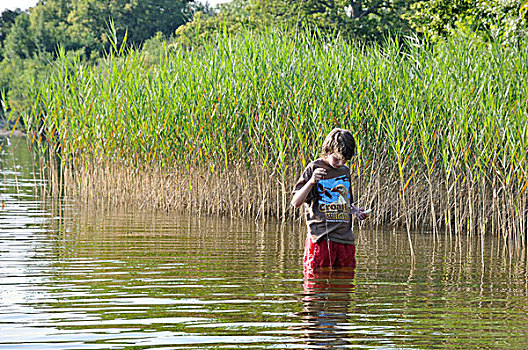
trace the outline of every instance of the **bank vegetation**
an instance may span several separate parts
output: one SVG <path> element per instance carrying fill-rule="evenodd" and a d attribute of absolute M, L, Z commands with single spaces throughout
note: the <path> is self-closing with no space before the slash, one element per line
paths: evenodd
<path fill-rule="evenodd" d="M 89 205 L 128 205 L 203 214 L 288 219 L 298 219 L 302 213 L 289 207 L 291 187 L 306 164 L 318 156 L 323 137 L 334 127 L 348 128 L 354 132 L 359 146 L 358 155 L 351 161 L 355 204 L 373 209 L 370 225 L 391 225 L 452 235 L 493 233 L 522 248 L 527 244 L 528 220 L 526 151 L 528 144 L 528 49 L 526 45 L 502 45 L 469 36 L 455 36 L 432 45 L 414 39 L 388 39 L 384 45 L 361 45 L 334 38 L 325 40 L 315 34 L 273 30 L 259 34 L 248 31 L 230 37 L 220 36 L 202 41 L 198 47 L 163 48 L 157 57 L 115 45 L 106 58 L 92 67 L 61 53 L 50 79 L 35 81 L 29 92 L 34 110 L 24 117 L 30 143 L 58 162 L 55 189 L 85 201 Z"/>

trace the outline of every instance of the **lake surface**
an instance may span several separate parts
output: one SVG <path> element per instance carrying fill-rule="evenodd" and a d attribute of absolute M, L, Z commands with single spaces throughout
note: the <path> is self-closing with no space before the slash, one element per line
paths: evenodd
<path fill-rule="evenodd" d="M 414 234 L 416 261 L 411 263 L 405 232 L 389 230 L 362 230 L 357 232 L 357 266 L 355 271 L 329 271 L 321 273 L 313 280 L 304 280 L 302 272 L 304 228 L 295 224 L 280 225 L 148 212 L 138 210 L 118 211 L 107 208 L 80 206 L 71 201 L 43 200 L 34 190 L 43 184 L 24 139 L 14 139 L 9 146 L 4 138 L 0 152 L 0 302 L 0 349 L 413 349 L 528 349 L 528 273 L 526 252 L 512 252 L 494 237 L 464 237 L 459 241 L 442 235 L 435 240 L 430 233 Z"/>

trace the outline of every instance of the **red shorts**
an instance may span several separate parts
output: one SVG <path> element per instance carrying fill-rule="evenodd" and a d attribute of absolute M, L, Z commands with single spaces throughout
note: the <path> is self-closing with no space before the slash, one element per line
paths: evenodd
<path fill-rule="evenodd" d="M 355 268 L 356 263 L 355 256 L 355 244 L 348 244 L 338 243 L 324 239 L 320 239 L 317 243 L 313 243 L 311 238 L 307 237 L 305 245 L 304 260 L 304 270 L 305 274 L 312 275 L 314 268 L 323 267 L 332 267 L 337 268 L 348 267 Z"/>

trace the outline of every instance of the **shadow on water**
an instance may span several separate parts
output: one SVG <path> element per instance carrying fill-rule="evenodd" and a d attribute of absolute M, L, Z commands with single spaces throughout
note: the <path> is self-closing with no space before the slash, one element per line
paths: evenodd
<path fill-rule="evenodd" d="M 428 233 L 414 235 L 417 259 L 411 264 L 405 232 L 365 230 L 357 231 L 357 268 L 353 271 L 325 271 L 303 279 L 302 264 L 304 229 L 296 225 L 280 225 L 136 210 L 81 206 L 70 200 L 43 200 L 34 190 L 41 184 L 31 156 L 22 142 L 13 142 L 0 155 L 2 184 L 0 194 L 4 207 L 0 212 L 0 334 L 0 349 L 272 349 L 335 349 L 356 348 L 379 349 L 448 349 L 453 348 L 528 349 L 528 270 L 524 252 L 511 254 L 495 237 L 465 237 L 451 241 L 447 235 L 435 239 Z"/>

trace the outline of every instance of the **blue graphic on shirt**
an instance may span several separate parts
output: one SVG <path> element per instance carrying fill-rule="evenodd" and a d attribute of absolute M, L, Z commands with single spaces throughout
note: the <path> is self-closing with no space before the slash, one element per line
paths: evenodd
<path fill-rule="evenodd" d="M 350 220 L 350 194 L 349 196 L 350 182 L 346 176 L 341 176 L 336 178 L 319 180 L 317 184 L 317 190 L 319 202 L 318 207 L 319 211 L 325 214 L 327 222 L 345 222 Z"/>

